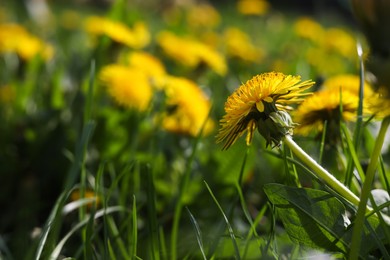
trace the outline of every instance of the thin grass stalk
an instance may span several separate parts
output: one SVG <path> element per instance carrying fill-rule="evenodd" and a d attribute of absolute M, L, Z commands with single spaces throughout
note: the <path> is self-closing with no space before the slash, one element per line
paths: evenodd
<path fill-rule="evenodd" d="M 319 156 L 318 162 L 321 166 L 322 162 L 323 154 L 324 153 L 325 141 L 327 130 L 328 121 L 326 120 L 325 119 L 324 123 L 321 139 L 320 145 Z"/>
<path fill-rule="evenodd" d="M 361 234 L 363 230 L 366 208 L 367 202 L 371 191 L 373 180 L 374 182 L 375 173 L 378 163 L 385 136 L 390 123 L 390 117 L 386 117 L 382 122 L 380 130 L 375 143 L 374 149 L 372 152 L 369 165 L 368 166 L 366 174 L 366 178 L 364 182 L 360 198 L 360 202 L 358 205 L 358 209 L 354 225 L 350 250 L 349 259 L 353 260 L 358 259 L 359 250 L 362 238 Z"/>
<path fill-rule="evenodd" d="M 130 255 L 134 258 L 135 258 L 137 254 L 137 250 L 138 232 L 137 213 L 137 209 L 136 198 L 134 194 L 133 197 L 132 216 L 132 230 L 131 235 L 132 233 L 131 242 L 131 250 Z"/>
<path fill-rule="evenodd" d="M 156 260 L 160 260 L 159 247 L 159 237 L 157 220 L 156 205 L 156 198 L 154 182 L 154 175 L 151 169 L 146 165 L 142 165 L 141 172 L 146 176 L 147 192 L 147 198 L 148 204 L 147 202 L 148 218 L 148 226 L 150 238 L 150 244 L 149 242 L 150 251 L 149 251 L 151 259 Z"/>
<path fill-rule="evenodd" d="M 204 181 L 206 187 L 217 206 L 220 211 L 227 226 L 228 230 L 233 246 L 235 254 L 235 259 L 241 259 L 239 250 L 234 232 L 232 226 L 231 226 L 229 221 L 221 206 L 213 193 L 211 189 L 208 185 L 206 181 Z"/>
<path fill-rule="evenodd" d="M 86 219 L 80 222 L 69 231 L 57 245 L 50 255 L 50 259 L 58 259 L 58 258 L 63 247 L 69 238 L 78 230 L 88 223 L 89 219 Z M 111 207 L 106 210 L 100 210 L 95 214 L 94 219 L 97 219 L 105 215 L 124 210 L 122 207 Z"/>
<path fill-rule="evenodd" d="M 201 254 L 204 260 L 207 260 L 204 249 L 202 236 L 200 228 L 198 224 L 198 223 L 193 215 L 190 210 L 186 206 L 187 213 L 188 213 L 192 224 L 195 230 L 195 232 L 199 248 L 201 252 Z"/>
<path fill-rule="evenodd" d="M 242 259 L 246 259 L 246 255 L 249 248 L 249 242 L 253 236 L 254 234 L 257 238 L 259 237 L 256 230 L 256 227 L 259 223 L 263 217 L 268 207 L 268 206 L 266 203 L 261 209 L 258 215 L 257 215 L 255 219 L 252 223 L 247 236 L 245 240 L 245 246 L 244 251 L 242 255 Z M 259 242 L 259 249 L 261 246 L 261 242 Z"/>
<path fill-rule="evenodd" d="M 92 60 L 91 64 L 89 80 L 87 96 L 84 115 L 84 123 L 91 122 L 91 115 L 93 100 L 94 79 L 95 77 L 95 62 Z M 87 187 L 87 171 L 85 165 L 86 156 L 87 150 L 87 142 L 83 148 L 83 153 L 82 155 L 80 169 L 81 167 L 80 176 L 80 183 L 79 190 L 81 198 L 84 198 Z M 85 229 L 84 227 L 81 232 L 83 243 L 88 245 L 84 247 L 84 255 L 85 259 L 88 259 L 91 253 L 89 244 L 91 239 L 88 236 L 88 224 Z M 85 219 L 86 215 L 86 207 L 79 207 L 79 221 Z"/>
<path fill-rule="evenodd" d="M 360 80 L 359 89 L 359 98 L 357 112 L 357 119 L 353 135 L 353 145 L 357 151 L 359 146 L 362 133 L 363 122 L 362 119 L 363 109 L 364 87 L 365 80 L 364 75 L 364 71 L 363 52 L 362 47 L 360 42 L 358 40 L 357 45 L 357 51 L 359 59 L 359 76 Z M 351 185 L 353 174 L 353 165 L 359 165 L 353 160 L 355 159 L 352 154 L 348 161 L 345 181 L 344 182 L 347 187 L 350 187 Z M 362 182 L 365 180 L 362 178 Z M 352 151 L 351 147 L 349 150 Z M 360 175 L 361 178 L 363 177 Z"/>
<path fill-rule="evenodd" d="M 341 127 L 342 131 L 346 138 L 347 146 L 353 163 L 351 164 L 353 170 L 353 166 L 355 166 L 358 172 L 360 179 L 361 182 L 364 182 L 365 178 L 364 170 L 363 169 L 361 165 L 357 154 L 356 147 L 351 141 L 352 139 L 348 130 L 344 123 L 341 123 Z"/>
<path fill-rule="evenodd" d="M 198 134 L 193 143 L 192 148 L 192 152 L 188 160 L 188 163 L 180 184 L 179 191 L 176 201 L 173 220 L 171 235 L 171 260 L 177 260 L 177 240 L 180 220 L 183 208 L 183 199 L 184 193 L 188 186 L 189 181 L 193 162 L 194 160 L 198 145 L 208 118 L 207 117 L 202 126 Z"/>

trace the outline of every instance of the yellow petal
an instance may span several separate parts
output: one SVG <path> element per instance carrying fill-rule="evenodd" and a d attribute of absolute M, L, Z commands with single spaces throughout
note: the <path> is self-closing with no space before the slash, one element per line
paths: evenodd
<path fill-rule="evenodd" d="M 264 105 L 262 101 L 260 101 L 256 103 L 256 107 L 259 112 L 264 112 Z"/>

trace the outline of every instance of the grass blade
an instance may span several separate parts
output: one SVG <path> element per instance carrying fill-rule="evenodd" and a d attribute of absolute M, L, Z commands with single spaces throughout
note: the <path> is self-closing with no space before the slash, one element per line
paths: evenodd
<path fill-rule="evenodd" d="M 197 240 L 201 253 L 203 257 L 203 259 L 207 260 L 207 258 L 205 254 L 203 246 L 203 242 L 202 238 L 201 231 L 197 222 L 195 218 L 191 212 L 188 208 L 187 206 L 186 208 L 188 214 L 189 214 L 191 222 L 195 230 L 195 232 Z"/>
<path fill-rule="evenodd" d="M 206 181 L 204 181 L 206 187 L 213 199 L 220 211 L 222 215 L 227 226 L 230 237 L 234 248 L 235 254 L 236 259 L 241 259 L 240 255 L 239 250 L 234 232 L 227 217 L 226 216 L 221 206 L 208 185 Z"/>
<path fill-rule="evenodd" d="M 133 195 L 133 199 L 132 214 L 132 230 L 131 249 L 131 255 L 132 257 L 136 257 L 137 253 L 137 247 L 138 235 L 137 230 L 138 232 L 137 226 L 138 228 L 137 219 L 137 210 L 136 199 L 135 195 Z"/>
<path fill-rule="evenodd" d="M 51 254 L 50 259 L 58 259 L 58 258 L 63 247 L 67 241 L 74 233 L 85 225 L 89 222 L 89 218 L 86 219 L 80 222 L 69 231 L 57 245 L 55 249 L 53 250 Z M 95 214 L 94 218 L 95 220 L 105 215 L 120 211 L 124 211 L 126 210 L 122 207 L 118 206 L 114 206 L 109 208 L 100 210 Z"/>

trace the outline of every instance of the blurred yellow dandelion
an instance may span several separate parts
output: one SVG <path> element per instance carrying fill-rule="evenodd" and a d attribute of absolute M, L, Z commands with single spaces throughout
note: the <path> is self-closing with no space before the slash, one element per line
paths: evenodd
<path fill-rule="evenodd" d="M 200 4 L 196 5 L 192 5 L 189 9 L 187 13 L 187 21 L 190 26 L 194 27 L 213 28 L 217 26 L 220 22 L 221 18 L 219 13 L 212 5 L 208 4 Z"/>
<path fill-rule="evenodd" d="M 224 33 L 224 41 L 226 45 L 226 50 L 228 55 L 242 60 L 248 62 L 252 62 L 257 63 L 261 62 L 264 56 L 264 52 L 260 49 L 255 47 L 252 43 L 250 37 L 246 33 L 239 29 L 234 27 L 229 27 L 231 28 L 226 29 Z"/>
<path fill-rule="evenodd" d="M 159 45 L 165 53 L 168 56 L 177 62 L 184 65 L 189 67 L 194 68 L 198 67 L 204 64 L 220 75 L 225 75 L 227 71 L 227 67 L 226 62 L 223 56 L 215 50 L 208 46 L 198 41 L 190 39 L 177 36 L 171 32 L 165 31 L 161 31 L 157 37 L 157 41 Z"/>
<path fill-rule="evenodd" d="M 142 71 L 148 76 L 161 76 L 166 74 L 166 72 L 165 68 L 163 64 L 158 58 L 147 52 L 141 51 L 136 51 L 129 53 L 122 58 L 123 59 L 123 63 L 129 66 L 130 67 L 138 69 Z"/>
<path fill-rule="evenodd" d="M 295 132 L 302 135 L 308 135 L 312 132 L 320 133 L 323 131 L 325 121 L 327 122 L 329 130 L 329 136 L 336 132 L 339 132 L 339 124 L 340 120 L 347 122 L 355 121 L 357 113 L 359 98 L 356 92 L 350 91 L 346 89 L 333 87 L 331 88 L 316 92 L 311 96 L 304 100 L 300 105 L 293 113 L 294 122 L 299 123 L 295 129 Z M 364 103 L 364 114 L 368 113 L 367 107 Z"/>
<path fill-rule="evenodd" d="M 16 92 L 14 88 L 10 85 L 3 85 L 5 86 L 0 86 L 0 103 L 7 104 L 9 104 L 14 101 L 14 100 L 16 96 Z"/>
<path fill-rule="evenodd" d="M 217 137 L 217 143 L 224 142 L 223 149 L 228 149 L 241 136 L 247 131 L 246 142 L 248 146 L 251 143 L 256 127 L 260 133 L 267 141 L 267 145 L 272 144 L 279 145 L 281 137 L 287 134 L 292 134 L 293 122 L 286 111 L 292 110 L 291 104 L 295 104 L 301 102 L 309 93 L 303 92 L 315 84 L 310 80 L 299 82 L 301 81 L 299 76 L 284 75 L 283 73 L 273 72 L 258 75 L 249 80 L 238 88 L 233 94 L 229 96 L 225 104 L 225 115 L 220 121 L 220 129 Z"/>
<path fill-rule="evenodd" d="M 91 16 L 86 19 L 85 24 L 85 30 L 89 33 L 96 36 L 105 35 L 115 41 L 136 49 L 140 49 L 148 45 L 150 41 L 150 34 L 146 25 L 142 22 L 137 22 L 134 24 L 132 29 L 126 25 L 120 22 L 111 20 L 103 17 Z"/>
<path fill-rule="evenodd" d="M 270 4 L 265 0 L 239 0 L 237 3 L 237 8 L 238 12 L 244 15 L 263 15 L 267 13 L 270 8 Z"/>
<path fill-rule="evenodd" d="M 359 92 L 360 82 L 360 77 L 356 75 L 352 74 L 344 74 L 340 75 L 337 75 L 329 78 L 324 81 L 322 85 L 324 89 L 335 89 L 339 90 L 341 89 L 344 91 L 349 91 L 353 93 L 358 96 Z M 364 96 L 367 97 L 372 96 L 374 92 L 373 91 L 371 85 L 367 82 L 365 82 L 364 87 Z"/>
<path fill-rule="evenodd" d="M 301 17 L 295 21 L 294 26 L 294 30 L 295 32 L 299 37 L 307 39 L 315 43 L 320 43 L 322 42 L 324 37 L 325 37 L 325 29 L 322 27 L 323 26 L 313 19 L 309 17 Z"/>
<path fill-rule="evenodd" d="M 153 92 L 146 74 L 139 70 L 132 68 L 120 65 L 110 65 L 103 67 L 99 75 L 99 78 L 104 85 L 106 85 L 108 93 L 113 97 L 118 104 L 129 108 L 136 109 L 141 111 L 145 111 L 148 107 L 152 97 Z"/>
<path fill-rule="evenodd" d="M 350 58 L 357 57 L 356 45 L 356 41 L 353 36 L 352 36 L 346 31 L 340 28 L 330 28 L 326 30 L 324 40 L 324 47 L 329 49 L 347 58 Z"/>
<path fill-rule="evenodd" d="M 191 135 L 192 136 L 197 136 L 203 127 L 203 136 L 208 134 L 214 129 L 214 122 L 210 119 L 208 117 L 211 106 L 209 99 L 196 83 L 188 79 L 179 77 L 169 76 L 164 76 L 156 79 L 156 86 L 165 92 L 167 98 L 166 103 L 168 109 L 160 116 L 163 128 L 171 132 Z"/>
<path fill-rule="evenodd" d="M 29 60 L 33 58 L 39 54 L 44 60 L 48 60 L 52 58 L 54 54 L 54 50 L 51 45 L 47 44 L 37 37 L 31 34 L 23 27 L 19 25 L 15 24 L 0 24 L 0 53 L 16 53 L 24 60 Z"/>
<path fill-rule="evenodd" d="M 390 100 L 388 96 L 387 90 L 384 90 L 380 89 L 379 91 L 371 96 L 367 99 L 367 104 L 372 114 L 378 119 L 382 119 L 390 116 Z"/>

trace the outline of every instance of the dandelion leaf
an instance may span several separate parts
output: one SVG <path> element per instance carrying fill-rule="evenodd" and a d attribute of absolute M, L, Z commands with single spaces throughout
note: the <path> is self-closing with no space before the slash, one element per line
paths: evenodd
<path fill-rule="evenodd" d="M 327 251 L 347 253 L 347 244 L 341 239 L 346 231 L 349 221 L 345 216 L 345 207 L 339 200 L 328 193 L 324 191 L 311 189 L 290 187 L 278 184 L 265 184 L 264 190 L 270 201 L 275 207 L 276 211 L 282 222 L 291 240 L 296 243 L 309 247 L 322 249 Z"/>

